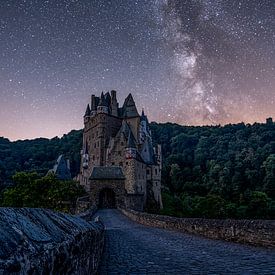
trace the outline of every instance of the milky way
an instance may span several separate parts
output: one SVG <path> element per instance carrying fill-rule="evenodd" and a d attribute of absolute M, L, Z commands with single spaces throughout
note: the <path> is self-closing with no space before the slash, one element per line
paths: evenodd
<path fill-rule="evenodd" d="M 269 116 L 275 116 L 275 1 L 270 0 L 258 1 L 237 0 L 228 1 L 193 0 L 126 1 L 120 0 L 112 1 L 64 0 L 56 1 L 20 0 L 0 1 L 0 135 L 13 139 L 39 137 L 37 136 L 52 137 L 82 127 L 82 116 L 91 93 L 117 89 L 120 102 L 131 92 L 134 96 L 139 109 L 144 107 L 150 119 L 161 122 L 168 121 L 191 125 L 217 124 L 262 121 Z"/>

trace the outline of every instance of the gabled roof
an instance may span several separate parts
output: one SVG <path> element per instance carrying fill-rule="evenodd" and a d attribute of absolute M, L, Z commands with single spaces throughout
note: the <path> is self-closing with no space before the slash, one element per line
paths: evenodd
<path fill-rule="evenodd" d="M 131 130 L 129 130 L 128 138 L 127 143 L 127 147 L 125 148 L 135 148 L 136 150 L 136 144 L 135 139 Z"/>
<path fill-rule="evenodd" d="M 128 135 L 129 137 L 129 132 L 131 131 L 130 127 L 126 121 L 124 120 L 123 119 L 122 124 L 117 134 L 117 136 L 121 135 L 122 133 L 127 141 Z"/>
<path fill-rule="evenodd" d="M 125 148 L 136 148 L 136 140 L 130 127 L 126 121 L 124 120 L 123 119 L 122 124 L 117 134 L 117 136 L 121 135 L 122 134 L 124 135 L 125 139 L 127 142 L 127 147 Z"/>
<path fill-rule="evenodd" d="M 139 116 L 134 100 L 131 93 L 130 93 L 125 100 L 122 109 L 122 116 L 127 117 L 135 117 Z"/>
<path fill-rule="evenodd" d="M 95 166 L 92 171 L 90 178 L 92 180 L 100 180 L 104 179 L 111 180 L 121 180 L 125 179 L 122 169 L 120 166 Z"/>
<path fill-rule="evenodd" d="M 63 180 L 71 180 L 71 175 L 70 170 L 68 166 L 67 161 L 64 157 L 63 155 L 60 155 L 57 160 L 53 168 L 54 169 L 49 170 L 48 173 L 52 173 L 55 174 L 58 179 Z"/>

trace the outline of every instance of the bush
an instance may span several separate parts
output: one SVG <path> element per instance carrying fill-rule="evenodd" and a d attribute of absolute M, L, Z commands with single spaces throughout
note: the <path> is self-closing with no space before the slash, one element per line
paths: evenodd
<path fill-rule="evenodd" d="M 51 174 L 47 176 L 41 178 L 35 173 L 26 173 L 17 173 L 13 176 L 13 180 L 15 184 L 15 186 L 7 189 L 3 194 L 2 203 L 3 206 L 14 207 L 26 207 L 45 208 L 49 208 L 58 211 L 71 212 L 75 205 L 77 198 L 85 194 L 84 188 L 77 183 L 73 181 L 64 181 L 58 180 L 55 176 Z"/>

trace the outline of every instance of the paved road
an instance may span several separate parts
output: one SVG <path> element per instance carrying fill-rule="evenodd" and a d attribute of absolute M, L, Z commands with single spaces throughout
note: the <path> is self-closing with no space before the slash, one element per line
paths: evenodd
<path fill-rule="evenodd" d="M 149 227 L 138 224 L 128 219 L 117 210 L 101 210 L 98 213 L 105 223 L 106 229 L 106 239 L 105 248 L 99 274 L 212 274 L 275 274 L 275 251 L 266 249 L 258 248 L 221 241 L 211 240 L 200 237 L 167 230 Z"/>

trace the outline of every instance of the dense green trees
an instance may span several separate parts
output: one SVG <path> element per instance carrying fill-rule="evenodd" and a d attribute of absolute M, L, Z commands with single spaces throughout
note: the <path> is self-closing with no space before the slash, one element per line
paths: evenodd
<path fill-rule="evenodd" d="M 23 171 L 29 171 L 27 172 L 35 171 L 41 175 L 45 175 L 49 169 L 53 168 L 53 166 L 57 158 L 60 154 L 65 154 L 66 157 L 70 159 L 72 177 L 76 176 L 79 170 L 80 156 L 80 151 L 82 144 L 82 130 L 76 131 L 75 130 L 60 138 L 56 137 L 52 139 L 39 138 L 37 139 L 11 142 L 7 139 L 0 137 L 0 190 L 6 185 L 12 182 L 12 177 L 16 172 Z"/>
<path fill-rule="evenodd" d="M 2 206 L 21 207 L 29 207 L 46 208 L 53 209 L 58 211 L 69 212 L 74 208 L 77 198 L 81 196 L 85 193 L 83 188 L 77 183 L 73 181 L 61 181 L 56 178 L 53 174 L 48 175 L 44 177 L 39 177 L 38 173 L 29 173 L 22 172 L 16 173 L 13 177 L 14 187 L 7 188 L 2 195 Z"/>
<path fill-rule="evenodd" d="M 193 216 L 200 217 L 275 218 L 275 124 L 260 124 L 246 125 L 242 123 L 234 125 L 197 127 L 193 126 L 182 126 L 170 123 L 163 124 L 151 123 L 151 128 L 154 142 L 162 145 L 164 161 L 162 172 L 164 207 L 163 214 L 192 217 Z M 62 153 L 70 158 L 73 177 L 78 173 L 80 165 L 80 152 L 82 140 L 82 131 L 73 131 L 61 138 L 47 139 L 40 139 L 12 142 L 0 137 L 0 186 L 12 182 L 11 177 L 18 171 L 36 171 L 40 176 L 45 174 L 53 165 L 58 155 Z"/>
<path fill-rule="evenodd" d="M 164 163 L 162 177 L 164 189 L 163 195 L 164 199 L 164 206 L 163 214 L 182 216 L 208 217 L 261 218 L 274 218 L 275 192 L 275 125 L 260 124 L 248 125 L 243 124 L 220 126 L 192 127 L 181 126 L 169 123 L 163 124 L 152 123 L 151 127 L 155 142 L 163 144 Z"/>

